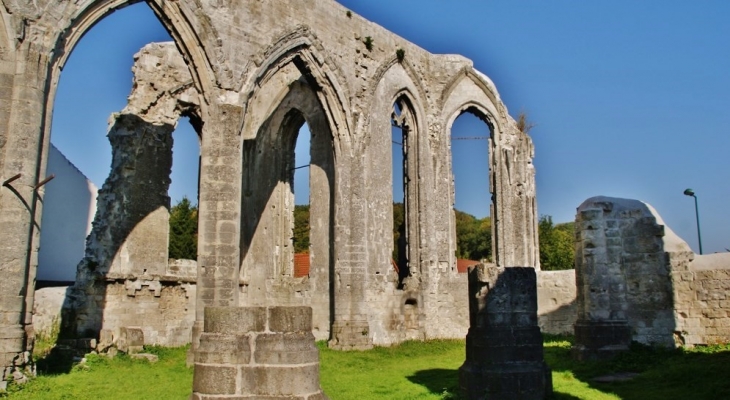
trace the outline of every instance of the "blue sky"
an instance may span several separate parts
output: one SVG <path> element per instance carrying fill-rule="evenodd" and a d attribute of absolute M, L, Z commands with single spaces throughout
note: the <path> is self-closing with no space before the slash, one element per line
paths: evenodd
<path fill-rule="evenodd" d="M 538 211 L 560 222 L 573 220 L 576 207 L 587 198 L 600 195 L 641 199 L 653 205 L 672 229 L 698 251 L 693 199 L 681 194 L 685 188 L 694 188 L 699 200 L 704 252 L 709 253 L 730 248 L 730 111 L 730 48 L 727 41 L 730 36 L 730 2 L 717 0 L 692 2 L 668 0 L 619 1 L 539 0 L 402 0 L 396 3 L 384 1 L 340 0 L 343 5 L 433 53 L 459 53 L 473 60 L 476 68 L 491 77 L 513 117 L 524 109 L 536 126 L 531 132 L 536 148 Z M 145 4 L 137 4 L 106 17 L 85 36 L 70 58 L 62 74 L 54 112 L 52 140 L 98 187 L 104 182 L 110 163 L 110 147 L 105 136 L 109 114 L 123 109 L 131 86 L 132 55 L 148 42 L 170 39 Z M 485 187 L 472 182 L 486 182 L 486 142 L 455 141 L 457 196 L 457 207 L 480 217 L 489 214 Z M 197 168 L 197 139 L 185 121 L 176 132 L 172 198 L 178 201 L 184 194 L 194 199 Z M 457 120 L 453 135 L 477 136 L 482 126 L 466 118 Z M 474 186 L 482 192 L 469 191 Z"/>

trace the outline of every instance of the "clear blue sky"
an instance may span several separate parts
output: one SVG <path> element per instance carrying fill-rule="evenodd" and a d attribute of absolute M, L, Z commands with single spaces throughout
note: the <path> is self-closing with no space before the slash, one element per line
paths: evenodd
<path fill-rule="evenodd" d="M 536 149 L 538 212 L 560 222 L 573 220 L 576 207 L 590 196 L 601 195 L 641 199 L 655 207 L 668 225 L 698 251 L 693 199 L 681 194 L 688 187 L 698 194 L 705 254 L 730 248 L 730 84 L 730 2 L 720 0 L 691 2 L 668 0 L 621 1 L 537 0 L 402 0 L 396 3 L 386 1 L 340 0 L 341 4 L 434 53 L 459 53 L 475 61 L 475 67 L 492 78 L 513 117 L 524 109 L 536 125 L 531 133 Z M 131 86 L 132 54 L 149 41 L 170 40 L 168 35 L 143 3 L 118 11 L 94 27 L 73 53 L 61 77 L 54 115 L 52 140 L 98 187 L 104 182 L 110 163 L 110 148 L 105 135 L 109 115 L 123 108 Z M 454 141 L 457 187 L 457 207 L 480 217 L 489 214 L 485 187 L 470 183 L 486 181 L 486 143 Z M 194 134 L 185 121 L 176 133 L 172 196 L 174 202 L 184 195 L 195 199 L 198 148 Z M 453 135 L 476 136 L 480 125 L 458 119 Z M 477 186 L 483 192 L 471 193 L 468 186 Z"/>

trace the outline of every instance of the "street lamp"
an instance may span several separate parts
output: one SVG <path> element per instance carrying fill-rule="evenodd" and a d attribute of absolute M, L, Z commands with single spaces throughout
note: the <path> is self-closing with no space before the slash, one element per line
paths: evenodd
<path fill-rule="evenodd" d="M 683 192 L 685 196 L 686 195 L 694 198 L 696 215 L 697 229 L 698 234 L 699 250 L 701 256 L 703 253 L 702 249 L 702 245 L 700 229 L 700 222 L 699 217 L 698 206 L 697 197 L 692 189 L 688 188 Z"/>

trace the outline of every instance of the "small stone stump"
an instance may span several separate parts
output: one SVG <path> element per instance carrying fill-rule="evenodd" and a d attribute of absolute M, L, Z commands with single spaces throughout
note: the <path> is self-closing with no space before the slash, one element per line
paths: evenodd
<path fill-rule="evenodd" d="M 319 355 L 312 332 L 312 309 L 308 307 L 207 307 L 204 316 L 204 330 L 200 338 L 200 344 L 195 354 L 193 390 L 192 400 L 216 399 L 257 399 L 318 400 L 327 399 L 320 387 L 319 374 Z"/>
<path fill-rule="evenodd" d="M 551 371 L 544 361 L 542 336 L 537 323 L 537 290 L 535 269 L 530 267 L 499 267 L 491 265 L 477 265 L 469 269 L 469 291 L 470 327 L 466 339 L 466 359 L 459 371 L 459 382 L 462 392 L 467 399 L 514 399 L 531 400 L 544 399 L 552 393 Z"/>

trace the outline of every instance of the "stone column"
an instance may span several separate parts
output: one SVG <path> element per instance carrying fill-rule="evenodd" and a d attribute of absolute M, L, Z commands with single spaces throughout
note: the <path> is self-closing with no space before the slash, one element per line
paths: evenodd
<path fill-rule="evenodd" d="M 327 399 L 320 387 L 319 376 L 319 355 L 312 332 L 312 311 L 310 307 L 207 307 L 205 311 L 205 323 L 199 346 L 195 354 L 195 361 L 192 399 L 197 400 L 229 398 L 247 398 L 301 400 L 322 400 Z"/>
<path fill-rule="evenodd" d="M 241 124 L 241 108 L 233 105 L 218 105 L 205 115 L 202 139 L 199 198 L 198 272 L 196 294 L 196 320 L 192 332 L 192 353 L 197 348 L 199 337 L 202 332 L 205 307 L 229 307 L 238 305 L 239 299 L 240 237 L 241 173 L 241 145 L 238 130 Z"/>
<path fill-rule="evenodd" d="M 337 235 L 335 243 L 336 261 L 334 282 L 335 312 L 329 347 L 341 350 L 362 350 L 372 348 L 372 337 L 370 333 L 366 303 L 367 256 L 365 215 L 366 215 L 364 171 L 362 156 L 358 154 L 352 157 L 346 172 L 340 163 L 338 170 L 338 183 L 347 182 L 337 194 L 338 210 L 336 217 Z"/>
<path fill-rule="evenodd" d="M 499 267 L 492 265 L 479 265 L 469 269 L 469 292 L 470 326 L 466 339 L 466 359 L 459 372 L 459 386 L 467 399 L 543 399 L 552 393 L 551 371 L 544 362 L 542 338 L 537 322 L 537 298 L 536 275 L 533 267 Z"/>
<path fill-rule="evenodd" d="M 48 72 L 50 49 L 38 44 L 18 38 L 14 48 L 0 49 L 0 117 L 0 184 L 0 277 L 0 369 L 0 389 L 8 380 L 23 381 L 25 376 L 34 373 L 30 356 L 33 338 L 31 322 L 40 225 L 42 188 L 36 190 L 36 185 L 45 178 L 44 153 L 49 141 L 45 133 Z M 29 36 L 36 34 L 32 27 L 23 25 L 27 30 Z M 22 23 L 20 17 L 12 16 L 13 22 Z M 6 61 L 14 56 L 17 62 Z"/>
<path fill-rule="evenodd" d="M 490 188 L 494 200 L 492 210 L 494 262 L 500 266 L 523 265 L 539 268 L 539 249 L 537 237 L 537 221 L 535 171 L 532 161 L 534 154 L 534 147 L 529 136 L 518 130 L 513 121 L 506 128 L 506 132 L 496 132 L 494 146 L 490 151 L 490 160 L 492 167 L 490 174 Z"/>

